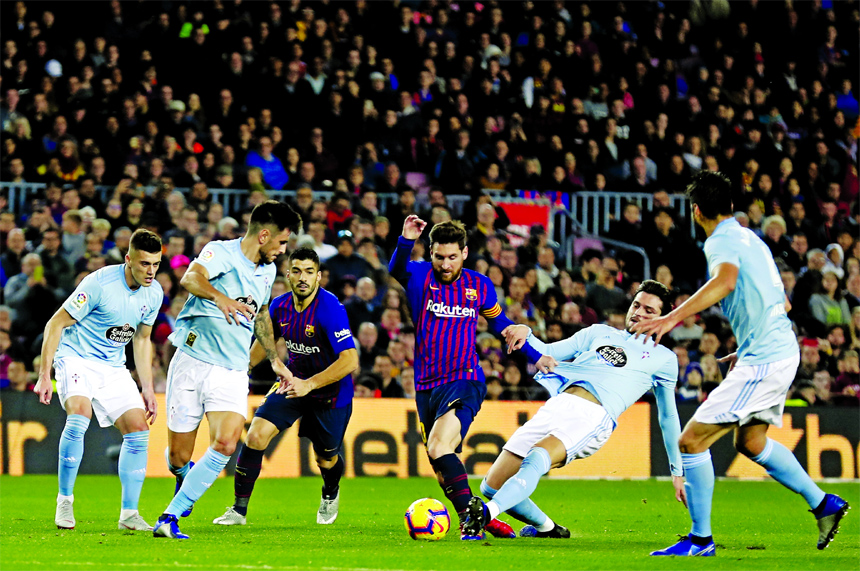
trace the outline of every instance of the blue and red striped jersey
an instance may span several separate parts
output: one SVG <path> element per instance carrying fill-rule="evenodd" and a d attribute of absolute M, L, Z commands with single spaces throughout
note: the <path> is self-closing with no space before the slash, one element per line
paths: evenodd
<path fill-rule="evenodd" d="M 355 346 L 345 309 L 334 294 L 320 288 L 311 304 L 301 312 L 296 311 L 292 291 L 277 297 L 270 303 L 269 310 L 276 336 L 280 335 L 285 340 L 289 355 L 286 365 L 295 376 L 305 380 L 323 371 L 336 361 L 340 353 Z M 352 401 L 354 389 L 351 374 L 338 381 L 313 391 L 307 396 L 336 408 L 346 406 Z"/>
<path fill-rule="evenodd" d="M 430 262 L 408 262 L 413 243 L 401 236 L 390 264 L 390 272 L 405 288 L 416 331 L 415 366 L 415 390 L 427 390 L 458 379 L 485 382 L 476 347 L 478 315 L 483 315 L 499 331 L 512 323 L 504 314 L 498 302 L 494 287 L 489 278 L 471 270 L 464 269 L 458 279 L 448 285 L 437 282 Z"/>

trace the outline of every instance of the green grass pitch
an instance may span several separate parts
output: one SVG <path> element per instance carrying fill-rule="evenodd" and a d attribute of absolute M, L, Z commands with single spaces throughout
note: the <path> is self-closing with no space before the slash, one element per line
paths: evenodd
<path fill-rule="evenodd" d="M 191 540 L 154 539 L 150 533 L 118 531 L 120 486 L 117 476 L 80 476 L 75 489 L 77 530 L 59 532 L 53 523 L 57 480 L 54 476 L 0 477 L 0 570 L 91 570 L 240 569 L 405 570 L 647 569 L 854 570 L 860 568 L 860 484 L 824 484 L 825 489 L 842 495 L 855 507 L 843 521 L 841 532 L 826 551 L 816 550 L 817 526 L 802 499 L 773 482 L 719 481 L 716 487 L 713 517 L 717 557 L 700 559 L 648 557 L 649 551 L 673 544 L 677 533 L 685 533 L 689 526 L 687 513 L 674 499 L 669 481 L 610 481 L 544 480 L 533 497 L 554 519 L 572 529 L 570 540 L 500 539 L 461 543 L 455 529 L 439 542 L 411 541 L 404 528 L 403 513 L 413 500 L 427 496 L 443 499 L 435 480 L 362 478 L 342 482 L 340 517 L 334 525 L 322 526 L 315 524 L 321 480 L 312 478 L 292 480 L 259 480 L 250 507 L 247 527 L 220 527 L 210 524 L 232 501 L 232 478 L 219 479 L 180 526 Z M 144 486 L 141 504 L 144 517 L 152 524 L 173 494 L 172 479 L 148 479 Z M 523 525 L 508 518 L 517 530 Z"/>

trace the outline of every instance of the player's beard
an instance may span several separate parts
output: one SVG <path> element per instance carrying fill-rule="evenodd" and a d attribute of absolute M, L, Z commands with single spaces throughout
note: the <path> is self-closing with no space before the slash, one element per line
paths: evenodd
<path fill-rule="evenodd" d="M 299 300 L 303 301 L 314 294 L 318 288 L 318 282 L 312 285 L 308 284 L 308 289 L 303 294 L 298 286 L 291 286 L 292 291 L 295 297 Z"/>
<path fill-rule="evenodd" d="M 447 285 L 452 283 L 458 279 L 462 273 L 463 268 L 461 266 L 457 271 L 453 272 L 451 278 L 447 280 L 443 278 L 442 272 L 434 268 L 434 276 L 439 283 Z"/>

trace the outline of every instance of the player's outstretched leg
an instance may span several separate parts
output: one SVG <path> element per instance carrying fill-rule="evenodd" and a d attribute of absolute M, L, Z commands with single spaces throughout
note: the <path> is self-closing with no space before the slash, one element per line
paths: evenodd
<path fill-rule="evenodd" d="M 165 449 L 165 458 L 168 469 L 174 475 L 176 480 L 174 496 L 178 493 L 186 476 L 194 465 L 194 461 L 190 461 L 181 467 L 176 467 L 171 464 L 170 459 L 170 450 L 169 447 Z M 193 509 L 193 506 L 181 514 L 181 517 L 189 517 Z"/>
<path fill-rule="evenodd" d="M 329 468 L 325 468 L 321 465 L 319 466 L 323 481 L 323 485 L 320 506 L 317 515 L 317 523 L 325 525 L 334 523 L 338 515 L 339 505 L 339 483 L 345 468 L 345 463 L 343 457 L 338 455 L 334 464 Z"/>
<path fill-rule="evenodd" d="M 527 524 L 520 531 L 520 537 L 557 538 L 570 538 L 570 530 L 556 523 L 551 519 L 529 498 L 505 511 L 514 518 Z M 489 500 L 493 499 L 497 491 L 488 484 L 485 478 L 480 487 L 482 494 Z M 491 523 L 486 527 L 489 531 Z"/>
<path fill-rule="evenodd" d="M 752 460 L 765 468 L 770 476 L 789 489 L 801 495 L 810 507 L 810 511 L 816 516 L 819 532 L 817 546 L 819 550 L 826 548 L 833 539 L 838 530 L 839 523 L 849 508 L 848 504 L 840 497 L 830 494 L 825 494 L 815 483 L 799 463 L 793 453 L 781 444 L 767 437 L 763 451 L 755 456 L 749 456 Z M 746 453 L 742 446 L 738 446 L 740 451 Z"/>
<path fill-rule="evenodd" d="M 188 473 L 180 489 L 158 521 L 153 531 L 155 537 L 186 538 L 189 536 L 180 533 L 177 522 L 177 515 L 182 513 L 191 507 L 205 492 L 212 485 L 229 461 L 229 456 L 220 453 L 210 447 L 201 459 Z"/>
<path fill-rule="evenodd" d="M 682 453 L 682 461 L 686 478 L 685 486 L 689 510 L 692 521 L 692 528 L 690 534 L 686 536 L 681 536 L 681 540 L 670 547 L 652 552 L 654 556 L 674 555 L 681 556 L 715 556 L 715 546 L 711 532 L 711 507 L 715 480 L 712 460 L 710 450 L 699 453 L 691 454 Z"/>
<path fill-rule="evenodd" d="M 91 420 L 84 415 L 70 414 L 67 418 L 60 440 L 59 447 L 58 477 L 59 489 L 55 519 L 56 526 L 60 529 L 74 529 L 76 524 L 74 516 L 73 505 L 74 498 L 73 493 L 74 485 L 81 462 L 84 450 L 84 435 Z"/>
<path fill-rule="evenodd" d="M 249 501 L 254 489 L 255 483 L 260 474 L 264 451 L 251 448 L 245 443 L 241 445 L 237 460 L 234 478 L 234 491 L 235 497 L 233 506 L 227 508 L 226 513 L 212 521 L 215 525 L 245 525 Z"/>
<path fill-rule="evenodd" d="M 143 430 L 124 434 L 118 462 L 118 471 L 122 486 L 122 508 L 118 525 L 118 529 L 150 531 L 154 529 L 140 515 L 138 509 L 139 499 L 145 477 L 148 453 L 149 431 Z"/>
<path fill-rule="evenodd" d="M 550 470 L 552 463 L 549 451 L 539 446 L 534 446 L 523 460 L 519 471 L 502 486 L 489 503 L 485 504 L 478 498 L 473 498 L 469 503 L 468 519 L 464 525 L 464 532 L 471 534 L 480 529 L 501 513 L 529 498 L 536 488 L 540 478 Z"/>

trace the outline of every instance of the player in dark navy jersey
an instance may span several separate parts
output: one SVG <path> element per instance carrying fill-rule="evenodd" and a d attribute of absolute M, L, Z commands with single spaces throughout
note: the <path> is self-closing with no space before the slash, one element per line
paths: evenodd
<path fill-rule="evenodd" d="M 501 334 L 509 327 L 518 327 L 505 316 L 497 301 L 495 290 L 490 279 L 474 271 L 462 269 L 468 253 L 465 229 L 461 223 L 450 221 L 435 225 L 430 233 L 430 251 L 432 262 L 409 262 L 412 247 L 426 226 L 426 222 L 411 214 L 406 220 L 390 265 L 390 272 L 405 288 L 416 329 L 415 372 L 416 402 L 428 456 L 446 495 L 453 504 L 462 524 L 471 494 L 465 469 L 457 454 L 486 393 L 485 380 L 476 349 L 477 316 L 484 316 L 496 332 Z M 523 348 L 529 358 L 542 371 L 550 370 L 555 364 L 553 357 L 543 356 L 527 343 Z M 509 524 L 494 520 L 485 528 L 497 537 L 515 537 Z M 483 539 L 483 533 L 479 536 L 460 535 L 462 539 Z"/>
<path fill-rule="evenodd" d="M 247 507 L 256 480 L 260 473 L 264 451 L 273 438 L 301 418 L 299 434 L 311 440 L 324 483 L 317 524 L 332 524 L 338 515 L 339 483 L 344 471 L 344 461 L 340 453 L 342 442 L 352 410 L 353 382 L 350 374 L 358 366 L 358 357 L 345 309 L 335 295 L 319 287 L 319 258 L 313 249 L 301 248 L 290 254 L 289 292 L 278 297 L 271 302 L 269 310 L 276 334 L 282 336 L 289 352 L 287 366 L 293 377 L 286 383 L 275 383 L 256 413 L 238 457 L 234 481 L 235 504 L 212 523 L 223 525 L 242 525 L 246 523 Z M 263 349 L 255 342 L 251 350 L 251 368 L 265 357 Z"/>

